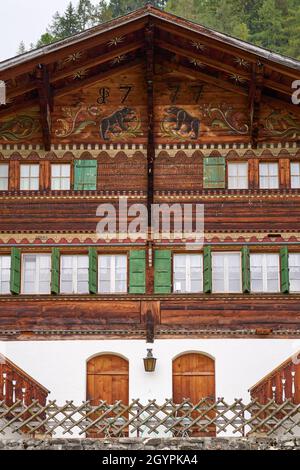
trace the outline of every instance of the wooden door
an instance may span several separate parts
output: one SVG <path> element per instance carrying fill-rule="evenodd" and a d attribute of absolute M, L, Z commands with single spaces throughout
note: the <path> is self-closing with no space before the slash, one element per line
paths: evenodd
<path fill-rule="evenodd" d="M 206 398 L 208 399 L 208 404 L 215 401 L 215 364 L 213 359 L 205 355 L 197 353 L 187 353 L 176 358 L 173 362 L 173 399 L 174 403 L 179 404 L 187 397 L 194 404 L 198 403 L 201 399 Z M 215 436 L 215 426 L 209 426 L 209 432 L 199 432 L 194 428 L 191 435 L 195 436 Z M 199 415 L 196 411 L 191 418 L 194 419 Z M 208 416 L 213 418 L 214 414 L 210 412 Z"/>
<path fill-rule="evenodd" d="M 97 356 L 89 360 L 87 364 L 87 400 L 90 400 L 91 404 L 98 405 L 100 400 L 105 400 L 109 404 L 113 404 L 120 399 L 127 406 L 129 402 L 129 365 L 127 360 L 119 356 L 111 354 L 106 354 Z M 89 433 L 89 437 L 104 437 L 93 431 Z"/>

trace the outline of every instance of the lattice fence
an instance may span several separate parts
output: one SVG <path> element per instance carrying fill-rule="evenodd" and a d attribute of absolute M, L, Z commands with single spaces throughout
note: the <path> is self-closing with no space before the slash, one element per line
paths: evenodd
<path fill-rule="evenodd" d="M 49 401 L 44 407 L 36 400 L 29 405 L 25 405 L 19 400 L 9 407 L 4 401 L 0 402 L 0 434 L 4 434 L 8 430 L 12 432 L 21 432 L 40 437 L 53 437 L 59 434 L 68 437 L 89 436 L 93 437 L 146 436 L 169 436 L 180 437 L 214 435 L 220 435 L 245 436 L 253 433 L 266 436 L 279 434 L 284 435 L 300 435 L 300 405 L 292 403 L 290 399 L 280 404 L 272 400 L 262 404 L 254 400 L 247 404 L 237 399 L 231 405 L 221 398 L 214 402 L 208 399 L 204 399 L 194 405 L 187 399 L 178 405 L 169 400 L 159 405 L 155 400 L 149 400 L 148 404 L 143 404 L 137 399 L 126 405 L 119 401 L 111 405 L 101 400 L 97 407 L 85 401 L 77 407 L 71 400 L 60 406 L 54 401 Z"/>

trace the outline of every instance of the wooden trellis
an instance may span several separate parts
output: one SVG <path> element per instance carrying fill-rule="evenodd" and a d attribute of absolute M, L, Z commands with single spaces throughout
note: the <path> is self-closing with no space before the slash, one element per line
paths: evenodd
<path fill-rule="evenodd" d="M 201 433 L 205 435 L 214 425 L 217 436 L 224 433 L 238 437 L 254 434 L 269 436 L 278 434 L 287 435 L 300 435 L 300 405 L 292 403 L 291 399 L 279 404 L 270 399 L 265 405 L 255 400 L 245 404 L 240 398 L 229 404 L 222 397 L 217 400 L 203 399 L 196 404 L 192 404 L 187 398 L 181 404 L 176 404 L 170 399 L 166 399 L 164 403 L 159 404 L 154 400 L 149 400 L 147 404 L 142 404 L 139 399 L 135 399 L 128 406 L 119 401 L 111 405 L 102 400 L 95 406 L 86 401 L 77 406 L 71 401 L 67 401 L 61 406 L 54 401 L 49 401 L 44 407 L 35 399 L 30 405 L 26 405 L 19 400 L 9 407 L 4 401 L 0 402 L 0 434 L 4 434 L 8 429 L 12 432 L 20 432 L 41 437 L 54 437 L 57 433 L 68 436 L 83 436 L 92 432 L 94 436 L 102 437 L 137 436 L 168 436 L 185 437 Z"/>

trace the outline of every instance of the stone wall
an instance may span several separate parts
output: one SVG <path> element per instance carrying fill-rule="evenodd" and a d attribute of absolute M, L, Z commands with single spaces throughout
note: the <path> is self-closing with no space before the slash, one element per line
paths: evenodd
<path fill-rule="evenodd" d="M 113 450 L 127 450 L 131 451 L 138 450 L 152 451 L 171 450 L 180 450 L 178 451 L 193 450 L 197 451 L 204 450 L 300 450 L 300 438 L 266 438 L 253 437 L 249 438 L 139 438 L 127 438 L 85 439 L 49 439 L 45 440 L 35 439 L 25 439 L 21 440 L 3 439 L 0 440 L 0 450 L 104 450 L 108 451 Z"/>

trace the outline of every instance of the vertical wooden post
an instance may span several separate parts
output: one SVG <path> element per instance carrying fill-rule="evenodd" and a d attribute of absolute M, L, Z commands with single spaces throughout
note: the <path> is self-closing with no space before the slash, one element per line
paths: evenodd
<path fill-rule="evenodd" d="M 148 221 L 147 267 L 147 293 L 153 293 L 153 269 L 151 259 L 152 261 L 152 231 L 151 227 L 152 223 L 151 216 L 151 211 L 154 198 L 154 168 L 155 150 L 154 127 L 154 94 L 153 90 L 154 72 L 154 25 L 149 21 L 145 30 L 146 64 L 147 101 L 148 126 L 147 145 L 147 199 Z"/>
<path fill-rule="evenodd" d="M 253 68 L 249 91 L 249 100 L 250 122 L 250 141 L 253 148 L 257 148 L 259 134 L 260 116 L 261 101 L 263 85 L 264 77 L 264 66 L 258 61 Z"/>
<path fill-rule="evenodd" d="M 50 151 L 51 147 L 51 112 L 53 109 L 53 98 L 50 85 L 49 79 L 49 75 L 47 67 L 43 64 L 39 64 L 37 68 L 36 74 L 38 83 L 38 91 L 40 111 L 40 118 L 42 130 L 44 147 L 46 151 Z"/>

